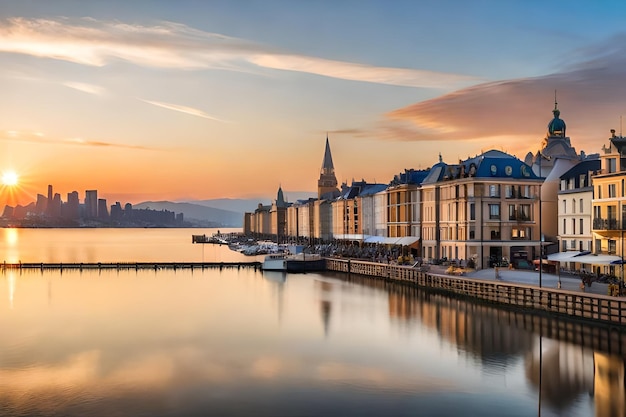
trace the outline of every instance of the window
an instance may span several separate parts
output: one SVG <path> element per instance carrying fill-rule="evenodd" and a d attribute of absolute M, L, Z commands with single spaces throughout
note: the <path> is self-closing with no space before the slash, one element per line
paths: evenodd
<path fill-rule="evenodd" d="M 511 238 L 514 239 L 527 239 L 528 236 L 526 228 L 512 228 L 511 233 Z"/>
<path fill-rule="evenodd" d="M 563 228 L 562 232 L 564 235 L 567 234 L 566 231 L 567 230 L 566 227 L 566 219 L 563 219 Z"/>
<path fill-rule="evenodd" d="M 475 230 L 472 226 L 469 231 L 469 239 L 475 239 Z"/>
<path fill-rule="evenodd" d="M 563 214 L 567 213 L 567 201 L 565 200 L 563 200 Z"/>
<path fill-rule="evenodd" d="M 594 211 L 594 219 L 600 219 L 601 217 L 601 207 L 599 206 L 595 206 L 593 207 Z"/>
<path fill-rule="evenodd" d="M 510 185 L 506 185 L 505 188 L 505 197 L 508 198 L 513 198 L 515 197 L 515 193 L 514 186 Z"/>
<path fill-rule="evenodd" d="M 576 208 L 575 201 L 576 200 L 572 199 L 572 213 L 575 213 L 576 212 Z"/>
<path fill-rule="evenodd" d="M 516 220 L 516 218 L 515 205 L 509 205 L 509 220 Z"/>
<path fill-rule="evenodd" d="M 616 240 L 611 240 L 608 240 L 608 253 L 611 254 L 615 254 L 616 252 Z"/>
<path fill-rule="evenodd" d="M 610 205 L 612 206 L 607 206 L 607 216 L 609 220 L 615 220 L 617 219 L 616 215 L 617 209 L 616 211 L 616 206 Z"/>
<path fill-rule="evenodd" d="M 579 178 L 579 187 L 582 188 L 586 187 L 586 176 L 585 174 L 581 174 Z"/>
<path fill-rule="evenodd" d="M 530 220 L 530 211 L 531 205 L 529 204 L 521 204 L 519 205 L 518 214 L 518 218 L 519 220 L 528 221 Z"/>
<path fill-rule="evenodd" d="M 500 205 L 498 204 L 489 204 L 489 218 L 492 219 L 500 219 Z"/>
<path fill-rule="evenodd" d="M 616 196 L 616 184 L 608 184 L 608 197 L 611 198 L 615 198 Z"/>
<path fill-rule="evenodd" d="M 470 220 L 476 220 L 475 211 L 475 205 L 474 203 L 470 203 Z"/>
<path fill-rule="evenodd" d="M 569 247 L 574 248 L 576 247 L 576 240 L 571 240 L 571 246 Z"/>
<path fill-rule="evenodd" d="M 576 234 L 576 224 L 575 219 L 572 219 L 571 224 L 572 222 L 572 229 L 571 234 Z"/>
<path fill-rule="evenodd" d="M 584 213 L 584 207 L 583 200 L 582 197 L 579 201 L 579 211 L 581 214 Z"/>
<path fill-rule="evenodd" d="M 584 223 L 583 219 L 579 219 L 579 234 L 583 234 L 583 227 Z"/>
<path fill-rule="evenodd" d="M 600 199 L 602 198 L 601 186 L 599 185 L 598 184 L 597 191 L 597 198 Z"/>
<path fill-rule="evenodd" d="M 491 184 L 493 185 L 489 185 L 489 197 L 500 197 L 500 185 L 498 184 Z"/>
<path fill-rule="evenodd" d="M 609 173 L 612 173 L 616 172 L 616 159 L 614 158 L 607 158 L 607 168 Z"/>

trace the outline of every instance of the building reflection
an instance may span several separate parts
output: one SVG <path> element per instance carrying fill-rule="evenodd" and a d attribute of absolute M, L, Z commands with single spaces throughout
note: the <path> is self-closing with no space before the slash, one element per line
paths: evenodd
<path fill-rule="evenodd" d="M 596 416 L 601 417 L 626 416 L 626 403 L 625 371 L 625 362 L 624 357 L 599 353 L 594 353 L 594 393 Z"/>
<path fill-rule="evenodd" d="M 626 335 L 613 329 L 584 323 L 530 315 L 518 311 L 498 309 L 490 306 L 420 290 L 411 286 L 392 284 L 383 284 L 379 281 L 371 283 L 374 287 L 387 290 L 390 320 L 405 326 L 414 323 L 419 323 L 436 331 L 440 337 L 477 359 L 488 369 L 493 362 L 505 367 L 523 360 L 527 380 L 541 393 L 542 405 L 566 415 L 568 409 L 582 394 L 594 397 L 595 417 L 626 417 L 625 361 L 626 355 Z M 362 279 L 361 284 L 370 285 L 369 279 Z M 541 334 L 542 344 L 538 343 Z"/>

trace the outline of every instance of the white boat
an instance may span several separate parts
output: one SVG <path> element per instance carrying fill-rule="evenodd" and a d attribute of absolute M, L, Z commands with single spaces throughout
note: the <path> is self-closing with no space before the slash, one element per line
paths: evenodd
<path fill-rule="evenodd" d="M 325 263 L 325 259 L 318 254 L 306 254 L 300 253 L 296 255 L 292 255 L 287 253 L 278 253 L 276 254 L 271 254 L 266 256 L 262 265 L 262 270 L 269 271 L 303 272 L 324 271 L 326 268 Z"/>
<path fill-rule="evenodd" d="M 277 253 L 275 254 L 270 254 L 265 256 L 262 266 L 262 270 L 269 271 L 287 271 L 286 255 L 282 253 Z"/>

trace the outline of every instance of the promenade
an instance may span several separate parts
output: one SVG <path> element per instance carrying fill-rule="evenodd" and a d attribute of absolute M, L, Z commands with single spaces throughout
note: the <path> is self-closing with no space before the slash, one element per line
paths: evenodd
<path fill-rule="evenodd" d="M 505 282 L 539 286 L 539 272 L 526 270 L 510 270 L 506 268 L 499 268 L 499 280 Z M 560 278 L 561 284 L 561 289 L 570 291 L 583 292 L 580 288 L 581 279 L 577 276 L 569 274 L 562 274 Z M 466 274 L 464 277 L 469 278 L 476 278 L 486 280 L 496 280 L 495 268 L 486 268 L 488 269 L 477 270 Z M 541 281 L 541 286 L 547 288 L 554 289 L 558 289 L 558 285 L 559 277 L 555 274 L 542 272 Z M 608 295 L 608 283 L 593 282 L 591 286 L 585 286 L 584 292 L 591 294 Z M 446 275 L 446 271 L 447 267 L 439 266 L 431 266 L 430 272 L 433 273 Z"/>

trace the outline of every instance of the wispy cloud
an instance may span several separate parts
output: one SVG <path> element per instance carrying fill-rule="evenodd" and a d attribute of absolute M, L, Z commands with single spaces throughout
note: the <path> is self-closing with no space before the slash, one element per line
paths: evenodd
<path fill-rule="evenodd" d="M 300 72 L 341 79 L 410 87 L 451 89 L 473 84 L 482 81 L 475 77 L 414 69 L 381 67 L 364 64 L 339 61 L 288 53 L 267 46 L 236 38 L 194 29 L 184 25 L 170 22 L 163 22 L 153 26 L 133 25 L 117 22 L 106 22 L 88 18 L 77 20 L 61 18 L 55 20 L 12 18 L 0 21 L 0 51 L 68 61 L 89 66 L 103 66 L 115 60 L 124 60 L 139 65 L 152 67 L 193 69 L 214 68 L 242 71 L 249 71 L 250 66 Z"/>
<path fill-rule="evenodd" d="M 66 82 L 62 84 L 69 88 L 70 88 L 86 93 L 101 96 L 105 94 L 105 89 L 99 86 L 94 85 L 90 84 L 75 82 Z"/>
<path fill-rule="evenodd" d="M 607 39 L 603 44 L 576 52 L 580 62 L 570 64 L 561 72 L 533 78 L 516 79 L 482 84 L 466 88 L 428 100 L 390 111 L 372 129 L 363 129 L 351 134 L 386 140 L 424 142 L 429 141 L 441 141 L 493 143 L 496 138 L 509 149 L 536 149 L 547 132 L 547 124 L 552 118 L 555 89 L 561 116 L 567 122 L 567 133 L 575 147 L 594 154 L 606 142 L 611 128 L 619 129 L 620 118 L 626 111 L 626 50 L 626 34 L 616 38 Z"/>
<path fill-rule="evenodd" d="M 412 69 L 384 67 L 379 67 L 361 64 L 324 59 L 299 55 L 291 55 L 267 54 L 250 57 L 251 62 L 260 66 L 269 68 L 301 72 L 342 79 L 400 86 L 428 88 L 453 88 L 478 82 L 479 78 L 462 75 Z"/>
<path fill-rule="evenodd" d="M 210 115 L 201 110 L 198 109 L 180 105 L 162 102 L 143 99 L 139 99 L 139 100 L 152 105 L 163 108 L 183 113 L 216 121 L 222 122 L 226 122 L 226 121 Z"/>
<path fill-rule="evenodd" d="M 101 141 L 76 137 L 72 138 L 51 138 L 40 132 L 20 131 L 11 130 L 11 131 L 0 132 L 0 141 L 9 141 L 27 143 L 32 143 L 54 145 L 67 145 L 76 146 L 99 147 L 107 147 L 142 150 L 155 150 L 156 148 L 147 147 L 145 146 Z"/>

